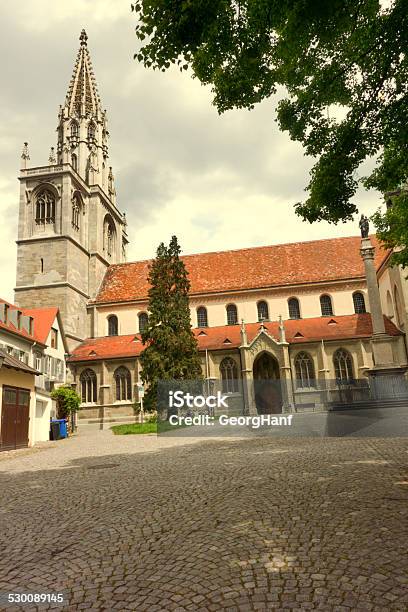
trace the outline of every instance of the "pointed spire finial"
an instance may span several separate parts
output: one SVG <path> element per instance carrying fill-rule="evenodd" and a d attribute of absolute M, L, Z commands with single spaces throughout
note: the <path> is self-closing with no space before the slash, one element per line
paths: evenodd
<path fill-rule="evenodd" d="M 285 329 L 282 317 L 282 315 L 279 315 L 279 338 L 280 342 L 286 342 L 286 336 Z"/>
<path fill-rule="evenodd" d="M 85 29 L 82 29 L 80 36 L 80 42 L 81 46 L 86 46 L 87 44 L 88 37 L 86 33 Z"/>
<path fill-rule="evenodd" d="M 56 164 L 56 157 L 54 147 L 51 147 L 49 156 L 48 160 L 50 165 L 52 165 Z"/>
<path fill-rule="evenodd" d="M 241 345 L 243 346 L 247 346 L 248 342 L 246 328 L 245 323 L 243 318 L 241 321 L 240 336 L 241 334 Z"/>
<path fill-rule="evenodd" d="M 24 142 L 24 143 L 21 156 L 22 164 L 21 162 L 21 167 L 22 169 L 26 169 L 27 167 L 27 163 L 30 159 L 29 151 L 27 142 Z"/>

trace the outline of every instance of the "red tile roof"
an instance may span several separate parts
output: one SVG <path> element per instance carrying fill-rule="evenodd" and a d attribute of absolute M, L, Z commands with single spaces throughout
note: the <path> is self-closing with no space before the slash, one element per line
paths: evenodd
<path fill-rule="evenodd" d="M 355 338 L 368 338 L 372 335 L 371 315 L 367 314 L 312 318 L 296 320 L 288 320 L 284 322 L 287 341 L 291 344 L 325 340 L 343 340 Z M 73 362 L 86 361 L 95 361 L 101 359 L 136 357 L 142 352 L 143 346 L 139 335 L 131 335 L 117 336 L 88 339 L 75 348 L 69 360 Z M 216 350 L 240 347 L 241 342 L 240 325 L 233 325 L 200 329 L 194 328 L 193 332 L 197 339 L 200 350 Z M 262 327 L 260 323 L 246 324 L 247 336 L 250 344 Z M 263 324 L 269 334 L 278 340 L 279 336 L 279 322 L 268 322 Z M 388 318 L 384 317 L 386 332 L 392 336 L 403 335 Z"/>
<path fill-rule="evenodd" d="M 30 334 L 25 331 L 14 326 L 12 322 L 4 323 L 0 321 L 0 328 L 11 332 L 34 342 L 38 342 L 45 345 L 52 325 L 58 313 L 58 307 L 44 308 L 32 308 L 34 309 L 21 308 L 0 298 L 0 303 L 4 303 L 8 305 L 11 310 L 20 310 L 24 315 L 33 317 L 33 334 Z"/>
<path fill-rule="evenodd" d="M 47 308 L 21 309 L 25 315 L 33 317 L 34 321 L 34 335 L 37 340 L 45 345 L 52 326 L 58 313 L 58 307 L 51 307 Z"/>
<path fill-rule="evenodd" d="M 188 271 L 191 284 L 190 295 L 250 289 L 335 281 L 345 279 L 360 278 L 364 277 L 364 267 L 360 252 L 361 237 L 357 236 L 269 246 L 183 256 Z M 100 303 L 119 302 L 146 299 L 149 286 L 147 279 L 150 260 L 112 265 L 108 268 L 95 302 Z M 375 263 L 378 270 L 389 253 L 379 243 L 375 236 L 371 236 L 372 243 L 376 248 Z"/>

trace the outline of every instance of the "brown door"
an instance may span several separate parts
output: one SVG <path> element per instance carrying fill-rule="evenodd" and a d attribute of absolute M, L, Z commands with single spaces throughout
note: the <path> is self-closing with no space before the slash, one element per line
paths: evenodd
<path fill-rule="evenodd" d="M 3 386 L 2 412 L 1 431 L 1 450 L 9 450 L 28 446 L 29 411 L 30 397 L 30 392 L 25 389 Z"/>

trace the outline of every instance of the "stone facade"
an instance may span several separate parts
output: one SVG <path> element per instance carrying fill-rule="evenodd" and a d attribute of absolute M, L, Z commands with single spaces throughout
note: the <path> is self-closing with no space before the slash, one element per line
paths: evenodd
<path fill-rule="evenodd" d="M 27 146 L 23 152 L 20 179 L 20 200 L 18 234 L 17 279 L 14 299 L 19 306 L 26 307 L 36 304 L 43 306 L 57 305 L 60 309 L 70 349 L 90 334 L 86 304 L 94 298 L 107 267 L 111 264 L 123 261 L 126 256 L 127 235 L 125 217 L 117 208 L 112 170 L 108 168 L 107 123 L 98 95 L 86 42 L 86 34 L 82 32 L 80 48 L 66 100 L 59 114 L 57 154 L 51 153 L 48 166 L 27 168 L 28 152 Z"/>

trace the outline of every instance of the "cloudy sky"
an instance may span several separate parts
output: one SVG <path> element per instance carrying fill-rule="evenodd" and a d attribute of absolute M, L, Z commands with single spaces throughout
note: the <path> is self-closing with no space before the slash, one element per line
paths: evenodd
<path fill-rule="evenodd" d="M 19 187 L 17 179 L 22 143 L 28 140 L 32 167 L 46 164 L 50 146 L 55 145 L 58 107 L 64 100 L 78 48 L 80 30 L 85 27 L 102 104 L 108 111 L 110 134 L 110 158 L 115 173 L 119 208 L 127 213 L 130 243 L 129 260 L 152 257 L 158 244 L 176 233 L 185 253 L 219 250 L 353 234 L 357 233 L 357 222 L 337 225 L 304 223 L 294 213 L 293 204 L 304 198 L 311 160 L 304 157 L 301 146 L 277 130 L 274 111 L 275 99 L 265 102 L 252 111 L 231 111 L 220 117 L 211 103 L 211 91 L 189 76 L 176 70 L 166 73 L 150 72 L 132 59 L 137 43 L 134 31 L 135 21 L 130 9 L 130 0 L 72 0 L 65 2 L 50 0 L 26 0 L 1 4 L 2 34 L 0 38 L 1 67 L 0 114 L 0 211 L 3 222 L 0 226 L 0 242 L 3 246 L 0 262 L 0 296 L 12 301 L 15 279 L 16 241 Z M 361 190 L 357 199 L 361 211 L 370 214 L 382 203 L 378 194 Z"/>

